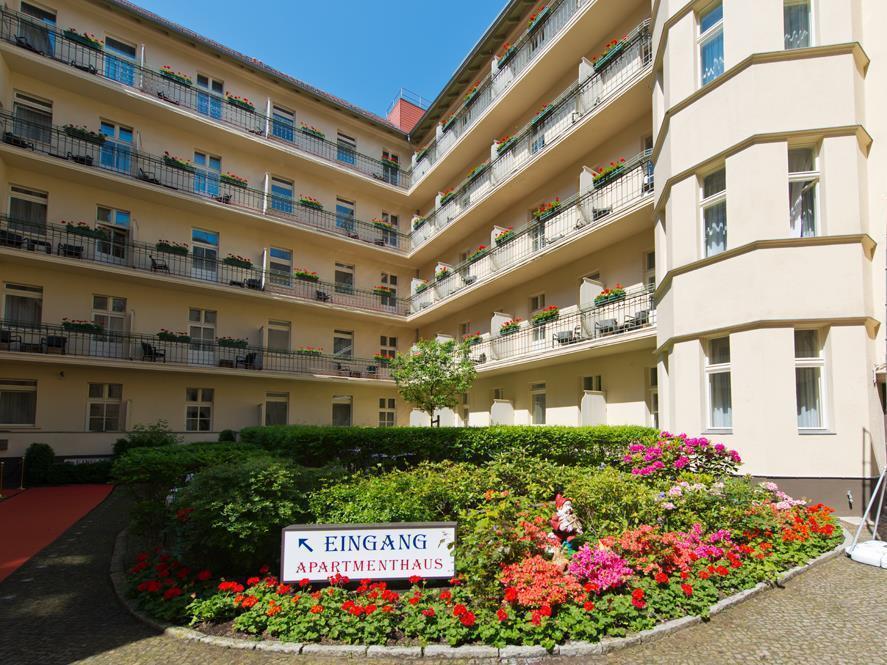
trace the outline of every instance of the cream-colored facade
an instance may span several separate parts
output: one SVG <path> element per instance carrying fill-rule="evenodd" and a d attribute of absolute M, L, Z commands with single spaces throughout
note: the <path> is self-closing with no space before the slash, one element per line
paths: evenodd
<path fill-rule="evenodd" d="M 3 190 L 0 242 L 3 318 L 0 336 L 0 456 L 18 457 L 32 441 L 47 441 L 62 455 L 104 455 L 122 431 L 163 418 L 188 440 L 214 439 L 219 431 L 264 423 L 403 425 L 425 422 L 401 401 L 387 373 L 386 359 L 422 337 L 470 338 L 479 379 L 460 407 L 441 414 L 442 425 L 632 423 L 705 433 L 741 450 L 754 475 L 824 480 L 827 493 L 858 491 L 883 463 L 883 261 L 877 248 L 885 230 L 878 135 L 884 131 L 883 54 L 874 32 L 887 16 L 877 0 L 778 0 L 703 2 L 628 0 L 512 0 L 410 132 L 124 2 L 18 2 L 3 9 L 0 18 L 0 186 Z"/>

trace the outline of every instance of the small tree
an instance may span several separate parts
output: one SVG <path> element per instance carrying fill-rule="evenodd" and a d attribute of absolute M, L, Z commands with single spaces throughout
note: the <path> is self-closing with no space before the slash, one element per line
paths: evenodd
<path fill-rule="evenodd" d="M 476 376 L 476 369 L 468 354 L 468 345 L 464 343 L 457 345 L 454 341 L 420 340 L 410 353 L 397 355 L 390 365 L 391 374 L 403 399 L 410 403 L 433 418 L 434 411 L 441 408 L 453 408 L 459 403 L 460 395 L 469 391 Z"/>

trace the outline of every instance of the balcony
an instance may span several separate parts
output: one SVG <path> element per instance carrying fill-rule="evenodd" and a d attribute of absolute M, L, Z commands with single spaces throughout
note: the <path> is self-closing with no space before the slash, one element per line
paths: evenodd
<path fill-rule="evenodd" d="M 53 29 L 23 14 L 4 8 L 0 12 L 0 40 L 4 41 L 120 86 L 138 91 L 176 107 L 251 135 L 264 138 L 403 190 L 410 189 L 411 173 L 352 149 L 344 150 L 336 143 L 313 135 L 292 124 L 276 121 L 261 111 L 198 88 L 186 82 L 125 60 L 88 45 L 74 33 Z"/>
<path fill-rule="evenodd" d="M 495 239 L 504 229 L 494 228 L 489 245 L 467 260 L 453 267 L 443 279 L 436 280 L 419 293 L 414 293 L 409 300 L 410 314 L 418 314 L 434 305 L 454 300 L 467 291 L 500 278 L 512 268 L 537 260 L 543 254 L 561 248 L 594 229 L 610 222 L 624 211 L 634 208 L 645 199 L 652 199 L 654 186 L 651 154 L 647 151 L 626 162 L 621 169 L 593 184 L 591 189 L 563 202 L 555 211 L 514 230 L 503 239 Z"/>
<path fill-rule="evenodd" d="M 8 321 L 0 321 L 0 357 L 14 357 L 19 360 L 62 361 L 89 359 L 110 364 L 156 369 L 203 370 L 214 368 L 224 371 L 251 374 L 261 373 L 269 378 L 287 378 L 291 376 L 340 378 L 344 380 L 390 380 L 388 369 L 380 361 L 295 351 L 288 352 L 244 344 L 233 347 L 220 342 L 197 342 L 171 333 L 169 340 L 160 336 L 71 329 L 71 325 L 29 325 Z"/>
<path fill-rule="evenodd" d="M 320 305 L 386 315 L 406 316 L 410 302 L 391 294 L 357 289 L 350 285 L 300 279 L 290 274 L 267 270 L 267 256 L 263 254 L 262 267 L 248 267 L 232 264 L 226 259 L 210 259 L 189 254 L 186 247 L 167 244 L 112 240 L 107 232 L 100 228 L 48 224 L 38 226 L 26 220 L 18 220 L 2 215 L 0 219 L 0 249 L 10 249 L 37 256 L 46 255 L 65 262 L 107 267 L 143 275 L 181 280 L 198 285 L 210 285 L 263 293 Z"/>
<path fill-rule="evenodd" d="M 135 180 L 161 190 L 171 191 L 282 221 L 295 227 L 303 227 L 326 234 L 362 241 L 385 250 L 404 253 L 409 249 L 409 236 L 379 225 L 348 217 L 344 218 L 332 212 L 301 204 L 298 199 L 271 194 L 228 179 L 218 172 L 200 169 L 186 162 L 180 162 L 167 156 L 156 156 L 141 152 L 127 145 L 112 141 L 99 134 L 92 134 L 88 139 L 79 131 L 24 120 L 6 112 L 0 112 L 0 131 L 4 143 L 9 146 L 50 156 L 113 175 Z"/>
<path fill-rule="evenodd" d="M 444 204 L 440 205 L 423 219 L 414 221 L 414 229 L 411 235 L 411 249 L 416 250 L 438 235 L 442 229 L 487 198 L 498 188 L 508 182 L 529 163 L 543 155 L 600 107 L 619 95 L 640 78 L 650 65 L 651 45 L 647 21 L 628 36 L 618 54 L 609 59 L 605 67 L 596 70 L 590 66 L 587 77 L 572 85 L 542 109 L 523 127 L 507 140 L 491 148 L 491 160 L 475 168 L 470 175 L 457 185 Z"/>
<path fill-rule="evenodd" d="M 519 363 L 552 361 L 565 363 L 569 354 L 655 335 L 656 312 L 652 289 L 639 289 L 616 301 L 605 302 L 599 306 L 571 307 L 562 309 L 555 320 L 536 325 L 526 321 L 520 322 L 518 330 L 509 334 L 485 334 L 470 346 L 470 356 L 480 372 L 484 373 Z"/>

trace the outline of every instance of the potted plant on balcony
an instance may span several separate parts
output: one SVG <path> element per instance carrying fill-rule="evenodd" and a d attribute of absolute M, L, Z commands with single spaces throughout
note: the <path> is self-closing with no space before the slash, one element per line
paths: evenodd
<path fill-rule="evenodd" d="M 593 67 L 595 72 L 599 72 L 606 68 L 609 64 L 613 62 L 624 49 L 627 44 L 627 35 L 623 35 L 622 39 L 614 39 L 606 45 L 604 51 L 598 56 L 593 59 Z"/>
<path fill-rule="evenodd" d="M 625 159 L 621 158 L 620 160 L 611 162 L 608 166 L 598 166 L 593 177 L 593 186 L 598 187 L 603 186 L 619 177 L 625 169 Z"/>
<path fill-rule="evenodd" d="M 507 336 L 516 333 L 520 328 L 520 324 L 523 320 L 519 317 L 515 317 L 515 318 L 502 323 L 499 329 L 499 336 Z"/>
<path fill-rule="evenodd" d="M 385 285 L 376 285 L 372 290 L 374 294 L 381 297 L 394 295 L 397 290 L 393 287 Z"/>
<path fill-rule="evenodd" d="M 422 227 L 426 222 L 427 218 L 423 217 L 419 217 L 414 219 L 412 223 L 412 230 L 415 231 Z"/>
<path fill-rule="evenodd" d="M 454 124 L 456 119 L 456 115 L 454 114 L 449 116 L 441 122 L 442 131 L 447 132 Z"/>
<path fill-rule="evenodd" d="M 163 252 L 183 256 L 187 256 L 189 251 L 187 244 L 164 240 L 158 240 L 155 245 L 155 249 L 159 252 Z"/>
<path fill-rule="evenodd" d="M 397 232 L 398 228 L 394 225 L 381 219 L 377 218 L 373 218 L 371 221 L 374 228 L 385 231 L 390 232 Z"/>
<path fill-rule="evenodd" d="M 549 6 L 544 5 L 529 17 L 527 30 L 528 34 L 536 30 L 543 22 L 547 16 L 550 10 Z"/>
<path fill-rule="evenodd" d="M 226 172 L 219 176 L 220 181 L 226 184 L 239 187 L 247 187 L 248 183 L 247 179 L 231 172 Z"/>
<path fill-rule="evenodd" d="M 449 202 L 455 197 L 455 193 L 452 187 L 440 192 L 440 205 L 441 207 L 445 205 Z"/>
<path fill-rule="evenodd" d="M 515 237 L 513 227 L 509 226 L 498 233 L 495 237 L 495 242 L 497 246 L 504 245 Z"/>
<path fill-rule="evenodd" d="M 467 183 L 472 181 L 476 177 L 484 172 L 490 166 L 490 162 L 486 161 L 474 167 L 468 174 L 466 178 Z"/>
<path fill-rule="evenodd" d="M 315 272 L 300 268 L 293 271 L 293 276 L 298 280 L 309 282 L 318 282 L 319 280 L 318 274 Z"/>
<path fill-rule="evenodd" d="M 446 279 L 450 274 L 450 269 L 445 267 L 435 272 L 435 280 L 440 281 Z"/>
<path fill-rule="evenodd" d="M 498 59 L 497 65 L 500 69 L 508 63 L 518 51 L 517 45 L 513 45 L 506 41 L 503 45 L 501 54 Z"/>
<path fill-rule="evenodd" d="M 400 168 L 399 162 L 397 157 L 392 155 L 380 157 L 382 164 L 388 167 L 396 169 Z"/>
<path fill-rule="evenodd" d="M 169 65 L 165 65 L 160 68 L 159 72 L 162 77 L 188 87 L 192 86 L 192 79 L 186 74 L 174 71 Z"/>
<path fill-rule="evenodd" d="M 246 269 L 251 269 L 253 265 L 252 261 L 247 258 L 229 253 L 222 261 L 224 265 Z"/>
<path fill-rule="evenodd" d="M 226 97 L 228 104 L 237 107 L 237 108 L 251 112 L 255 112 L 255 106 L 247 98 L 234 95 L 226 91 Z"/>
<path fill-rule="evenodd" d="M 513 147 L 516 142 L 517 138 L 508 134 L 496 139 L 496 147 L 497 155 L 501 155 Z"/>
<path fill-rule="evenodd" d="M 63 34 L 66 39 L 95 50 L 103 50 L 103 42 L 97 37 L 94 34 L 85 32 L 79 33 L 75 28 L 71 27 L 63 31 Z"/>
<path fill-rule="evenodd" d="M 553 103 L 549 103 L 541 108 L 533 117 L 530 122 L 531 126 L 535 127 L 537 125 L 547 117 L 553 110 L 555 108 Z"/>
<path fill-rule="evenodd" d="M 300 131 L 305 134 L 310 136 L 321 140 L 325 139 L 325 134 L 317 128 L 302 122 L 300 127 Z"/>
<path fill-rule="evenodd" d="M 83 222 L 69 222 L 62 220 L 60 224 L 64 225 L 67 233 L 100 240 L 108 240 L 109 236 L 108 232 L 100 228 L 94 228 Z"/>
<path fill-rule="evenodd" d="M 556 199 L 543 203 L 534 210 L 532 212 L 533 221 L 542 222 L 555 215 L 561 206 L 561 203 L 558 196 Z"/>
<path fill-rule="evenodd" d="M 158 340 L 166 342 L 183 343 L 190 343 L 191 339 L 190 335 L 182 332 L 175 332 L 165 329 L 161 329 L 156 336 Z"/>
<path fill-rule="evenodd" d="M 323 350 L 322 347 L 302 346 L 297 349 L 294 352 L 295 355 L 315 357 L 322 355 Z"/>
<path fill-rule="evenodd" d="M 245 339 L 235 338 L 226 336 L 217 338 L 217 345 L 222 348 L 244 349 L 248 347 L 248 341 Z"/>
<path fill-rule="evenodd" d="M 373 355 L 373 359 L 379 366 L 384 367 L 388 367 L 391 360 L 390 356 L 386 356 L 379 353 Z"/>
<path fill-rule="evenodd" d="M 416 163 L 420 162 L 420 161 L 428 156 L 433 146 L 433 144 L 427 146 L 416 154 Z"/>
<path fill-rule="evenodd" d="M 173 155 L 167 151 L 164 151 L 163 158 L 163 163 L 167 166 L 189 172 L 193 172 L 195 169 L 194 165 L 189 161 L 185 160 Z"/>
<path fill-rule="evenodd" d="M 103 334 L 105 329 L 99 324 L 85 320 L 71 320 L 64 318 L 61 325 L 63 329 L 68 332 L 73 332 L 95 334 Z"/>
<path fill-rule="evenodd" d="M 482 340 L 481 331 L 476 331 L 474 332 L 465 334 L 462 338 L 462 341 L 470 346 L 473 346 L 480 343 Z"/>
<path fill-rule="evenodd" d="M 608 288 L 605 289 L 595 297 L 594 302 L 595 307 L 599 307 L 617 301 L 623 300 L 626 296 L 626 292 L 620 283 L 617 283 L 612 289 Z"/>
<path fill-rule="evenodd" d="M 466 260 L 470 263 L 474 262 L 480 259 L 488 254 L 490 250 L 488 246 L 482 244 L 473 250 L 471 254 L 469 254 Z"/>
<path fill-rule="evenodd" d="M 555 305 L 551 305 L 533 314 L 531 318 L 531 322 L 533 326 L 540 326 L 557 319 L 559 315 L 559 307 Z"/>
<path fill-rule="evenodd" d="M 469 88 L 464 96 L 463 101 L 463 106 L 468 107 L 476 99 L 479 89 L 479 85 L 476 83 Z"/>
<path fill-rule="evenodd" d="M 427 290 L 429 286 L 427 282 L 423 281 L 419 283 L 418 283 L 415 288 L 415 294 L 419 294 Z"/>
<path fill-rule="evenodd" d="M 67 136 L 99 145 L 103 145 L 107 137 L 103 134 L 90 130 L 85 126 L 81 126 L 70 124 L 66 124 L 62 129 Z"/>
<path fill-rule="evenodd" d="M 323 205 L 315 198 L 307 195 L 301 194 L 299 200 L 301 206 L 316 210 L 323 210 Z"/>

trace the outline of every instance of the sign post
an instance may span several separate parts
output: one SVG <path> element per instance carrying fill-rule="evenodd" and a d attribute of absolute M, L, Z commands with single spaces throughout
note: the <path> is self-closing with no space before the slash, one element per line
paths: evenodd
<path fill-rule="evenodd" d="M 297 582 L 304 579 L 315 582 L 324 581 L 336 574 L 356 579 L 399 580 L 417 576 L 430 580 L 452 578 L 455 573 L 454 559 L 451 547 L 455 540 L 456 523 L 452 522 L 431 523 L 335 524 L 290 525 L 282 529 L 281 582 Z"/>

